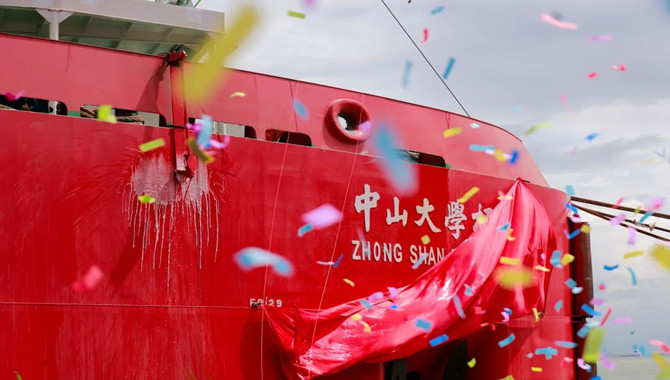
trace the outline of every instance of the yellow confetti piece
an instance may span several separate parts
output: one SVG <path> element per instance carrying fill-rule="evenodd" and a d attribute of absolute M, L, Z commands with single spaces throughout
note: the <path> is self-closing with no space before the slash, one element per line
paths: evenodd
<path fill-rule="evenodd" d="M 596 363 L 598 359 L 602 342 L 604 337 L 605 330 L 601 327 L 596 327 L 591 329 L 586 338 L 586 339 L 583 351 L 582 358 L 585 362 L 592 363 Z"/>
<path fill-rule="evenodd" d="M 531 371 L 534 372 L 543 372 L 543 369 L 539 367 L 531 367 Z"/>
<path fill-rule="evenodd" d="M 551 270 L 545 267 L 540 265 L 536 265 L 534 268 L 534 269 L 539 270 L 544 272 L 548 272 Z"/>
<path fill-rule="evenodd" d="M 421 239 L 422 243 L 425 245 L 429 244 L 431 240 L 429 236 L 428 235 L 424 235 Z"/>
<path fill-rule="evenodd" d="M 547 122 L 546 122 L 535 125 L 534 125 L 528 129 L 525 133 L 527 135 L 529 135 L 536 131 L 536 130 L 549 127 L 551 126 L 551 123 Z"/>
<path fill-rule="evenodd" d="M 202 161 L 206 164 L 208 164 L 215 160 L 214 159 L 214 158 L 206 152 L 200 149 L 196 142 L 196 141 L 193 137 L 189 137 L 186 141 L 187 145 L 196 156 Z"/>
<path fill-rule="evenodd" d="M 480 215 L 476 220 L 477 224 L 482 225 L 487 222 L 487 216 L 484 214 Z"/>
<path fill-rule="evenodd" d="M 583 225 L 580 230 L 582 231 L 580 232 L 586 233 L 590 233 L 591 231 L 591 227 L 588 225 Z"/>
<path fill-rule="evenodd" d="M 624 255 L 624 259 L 632 258 L 634 257 L 641 256 L 645 253 L 642 251 L 631 251 L 633 252 L 629 252 L 625 254 Z"/>
<path fill-rule="evenodd" d="M 343 278 L 343 281 L 353 287 L 355 287 L 355 286 L 354 282 L 350 280 L 345 278 L 344 280 Z"/>
<path fill-rule="evenodd" d="M 539 322 L 539 314 L 536 308 L 533 308 L 533 311 L 536 323 L 537 322 Z"/>
<path fill-rule="evenodd" d="M 504 154 L 500 149 L 495 149 L 494 154 L 494 156 L 498 161 L 503 162 L 507 161 L 507 157 Z"/>
<path fill-rule="evenodd" d="M 142 144 L 138 146 L 141 152 L 145 152 L 165 146 L 165 142 L 163 138 L 159 138 Z"/>
<path fill-rule="evenodd" d="M 565 253 L 562 257 L 560 261 L 561 263 L 561 265 L 566 266 L 574 261 L 575 257 L 572 255 L 568 253 Z"/>
<path fill-rule="evenodd" d="M 305 17 L 306 17 L 304 13 L 296 12 L 297 11 L 288 10 L 288 15 L 292 17 L 300 18 L 301 19 L 305 19 Z"/>
<path fill-rule="evenodd" d="M 670 364 L 668 364 L 660 353 L 656 352 L 653 352 L 652 355 L 653 358 L 662 371 L 666 371 L 670 370 Z"/>
<path fill-rule="evenodd" d="M 361 321 L 361 323 L 364 327 L 364 331 L 369 333 L 370 331 L 371 333 L 371 329 L 370 325 L 363 321 Z"/>
<path fill-rule="evenodd" d="M 650 254 L 650 255 L 657 263 L 661 268 L 670 271 L 670 248 L 660 245 L 655 245 Z"/>
<path fill-rule="evenodd" d="M 503 264 L 514 265 L 520 265 L 521 262 L 520 259 L 507 257 L 505 256 L 501 256 L 499 262 Z"/>
<path fill-rule="evenodd" d="M 244 97 L 247 95 L 243 92 L 238 92 L 240 91 L 236 92 L 235 92 L 230 95 L 230 98 L 237 97 Z"/>
<path fill-rule="evenodd" d="M 523 267 L 519 267 L 517 268 L 500 268 L 496 270 L 495 275 L 496 282 L 502 287 L 508 290 L 513 290 L 519 287 L 524 288 L 531 286 L 535 283 L 535 277 L 532 271 Z"/>
<path fill-rule="evenodd" d="M 467 362 L 468 366 L 471 368 L 473 368 L 476 364 L 476 358 L 472 358 L 471 360 Z"/>
<path fill-rule="evenodd" d="M 190 66 L 184 76 L 184 93 L 186 98 L 197 102 L 205 99 L 214 89 L 220 82 L 220 77 L 224 74 L 223 67 L 228 56 L 240 46 L 257 24 L 259 16 L 257 10 L 251 6 L 243 6 L 238 13 L 240 15 L 231 22 L 230 26 L 224 32 L 223 25 L 221 28 L 221 36 L 214 39 L 209 39 L 195 55 L 193 59 L 194 62 L 200 62 L 205 56 L 209 56 L 207 60 L 200 64 Z"/>
<path fill-rule="evenodd" d="M 144 194 L 145 195 L 138 196 L 138 200 L 142 203 L 148 204 L 153 203 L 154 203 L 156 199 L 148 195 Z"/>
<path fill-rule="evenodd" d="M 510 241 L 514 241 L 515 239 L 516 238 L 512 236 L 513 229 L 511 228 L 508 229 L 508 233 L 507 240 Z"/>
<path fill-rule="evenodd" d="M 444 138 L 447 138 L 460 134 L 462 130 L 460 129 L 462 128 L 451 128 L 453 129 L 448 129 L 444 130 L 443 135 Z"/>
<path fill-rule="evenodd" d="M 457 200 L 462 204 L 464 204 L 466 202 L 480 190 L 478 187 L 473 187 L 460 198 Z"/>
<path fill-rule="evenodd" d="M 117 123 L 117 120 L 113 112 L 111 105 L 102 105 L 98 108 L 97 113 L 97 119 L 100 120 L 111 123 Z"/>
<path fill-rule="evenodd" d="M 505 377 L 498 380 L 514 380 L 514 379 L 513 375 L 509 375 Z"/>
<path fill-rule="evenodd" d="M 362 318 L 360 314 L 357 313 L 353 315 L 352 314 L 351 319 L 355 322 L 360 321 Z"/>

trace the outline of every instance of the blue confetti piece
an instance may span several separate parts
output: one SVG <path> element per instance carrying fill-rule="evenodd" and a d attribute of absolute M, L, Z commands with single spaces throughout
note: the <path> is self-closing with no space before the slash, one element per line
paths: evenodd
<path fill-rule="evenodd" d="M 409 73 L 412 66 L 412 62 L 408 60 L 409 61 L 406 61 L 403 79 L 403 87 L 406 88 L 408 87 L 409 77 Z"/>
<path fill-rule="evenodd" d="M 590 326 L 586 325 L 585 325 L 577 332 L 577 336 L 581 338 L 585 338 L 588 334 L 591 328 Z"/>
<path fill-rule="evenodd" d="M 363 306 L 368 309 L 372 309 L 372 305 L 366 300 L 364 299 L 360 301 Z"/>
<path fill-rule="evenodd" d="M 566 203 L 566 208 L 574 213 L 578 213 L 579 211 L 575 206 L 569 203 Z"/>
<path fill-rule="evenodd" d="M 581 231 L 582 230 L 578 229 L 574 231 L 568 235 L 567 236 L 569 240 L 571 240 L 578 235 Z"/>
<path fill-rule="evenodd" d="M 652 212 L 646 212 L 640 220 L 639 223 L 643 223 L 647 218 L 653 214 Z"/>
<path fill-rule="evenodd" d="M 422 254 L 418 260 L 412 265 L 412 269 L 417 269 L 428 256 L 428 254 Z"/>
<path fill-rule="evenodd" d="M 466 284 L 465 286 L 466 290 L 465 291 L 465 295 L 470 296 L 474 295 L 473 294 L 473 292 L 470 286 Z"/>
<path fill-rule="evenodd" d="M 599 312 L 598 312 L 593 308 L 586 304 L 583 304 L 581 307 L 582 310 L 589 314 L 593 316 L 599 316 L 603 314 Z"/>
<path fill-rule="evenodd" d="M 530 359 L 531 358 L 535 355 L 533 353 L 529 353 L 525 356 Z"/>
<path fill-rule="evenodd" d="M 443 6 L 438 6 L 431 10 L 430 14 L 433 15 L 437 14 L 443 11 L 446 8 Z"/>
<path fill-rule="evenodd" d="M 297 99 L 295 99 L 294 102 L 294 107 L 295 111 L 303 120 L 307 120 L 308 118 L 308 112 L 304 105 Z"/>
<path fill-rule="evenodd" d="M 510 164 L 515 164 L 517 161 L 519 157 L 519 151 L 515 149 L 516 150 L 513 150 L 510 158 L 509 161 Z"/>
<path fill-rule="evenodd" d="M 210 116 L 206 115 L 202 115 L 201 122 L 201 128 L 196 137 L 196 142 L 199 146 L 204 147 L 209 147 L 211 138 L 213 131 L 213 120 Z"/>
<path fill-rule="evenodd" d="M 495 150 L 495 146 L 487 145 L 482 145 L 472 144 L 469 146 L 469 150 L 472 151 L 484 151 L 484 152 L 488 150 Z"/>
<path fill-rule="evenodd" d="M 574 279 L 570 278 L 565 282 L 566 286 L 567 286 L 571 289 L 575 288 L 577 285 L 576 281 Z"/>
<path fill-rule="evenodd" d="M 245 271 L 249 271 L 260 267 L 271 266 L 276 273 L 282 276 L 288 277 L 293 274 L 293 266 L 290 261 L 281 256 L 256 247 L 249 247 L 237 252 L 234 257 L 234 259 L 240 268 Z"/>
<path fill-rule="evenodd" d="M 506 338 L 498 342 L 499 347 L 501 348 L 505 347 L 510 344 L 515 340 L 515 335 L 512 333 Z"/>
<path fill-rule="evenodd" d="M 396 147 L 399 146 L 397 137 L 387 125 L 379 125 L 372 137 L 371 142 L 377 154 L 385 159 L 377 161 L 381 166 L 385 176 L 398 192 L 406 194 L 413 192 L 416 188 L 416 170 L 415 166 L 406 161 L 400 152 Z"/>
<path fill-rule="evenodd" d="M 298 229 L 298 236 L 301 237 L 305 235 L 308 232 L 312 230 L 313 230 L 313 226 L 309 224 L 305 224 L 307 225 L 304 225 Z"/>
<path fill-rule="evenodd" d="M 636 276 L 632 268 L 628 267 L 626 269 L 630 272 L 632 281 L 632 285 L 634 286 L 638 285 L 637 284 Z"/>
<path fill-rule="evenodd" d="M 561 310 L 563 304 L 562 300 L 560 300 L 556 302 L 555 307 L 554 307 L 557 312 Z"/>
<path fill-rule="evenodd" d="M 398 305 L 394 304 L 393 304 L 388 308 L 395 310 L 399 309 L 398 308 Z"/>
<path fill-rule="evenodd" d="M 342 253 L 340 256 L 333 266 L 335 268 L 337 268 L 339 266 L 343 259 L 344 255 Z"/>
<path fill-rule="evenodd" d="M 603 268 L 608 271 L 612 271 L 619 268 L 619 264 L 612 266 L 604 265 L 604 267 Z"/>
<path fill-rule="evenodd" d="M 575 287 L 571 289 L 572 294 L 578 294 L 582 292 L 583 290 L 583 288 L 581 287 Z"/>
<path fill-rule="evenodd" d="M 651 353 L 646 346 L 642 344 L 642 345 L 639 346 L 640 350 L 640 352 L 643 356 L 647 357 L 651 357 Z"/>
<path fill-rule="evenodd" d="M 592 133 L 588 135 L 587 134 L 586 139 L 587 141 L 591 141 L 600 135 L 598 134 L 600 133 Z"/>
<path fill-rule="evenodd" d="M 598 375 L 595 376 L 589 379 L 592 380 L 602 380 L 600 376 Z"/>
<path fill-rule="evenodd" d="M 506 313 L 510 316 L 513 314 L 512 310 L 509 308 L 503 308 Z"/>
<path fill-rule="evenodd" d="M 449 339 L 447 335 L 445 334 L 442 335 L 429 341 L 430 345 L 434 347 L 445 342 Z"/>
<path fill-rule="evenodd" d="M 444 73 L 443 75 L 443 79 L 446 80 L 452 69 L 455 62 L 455 60 L 454 58 L 450 58 Z"/>
<path fill-rule="evenodd" d="M 561 255 L 562 255 L 561 251 L 560 251 L 557 250 L 552 253 L 552 258 L 551 256 L 550 262 L 552 265 L 553 266 L 557 268 L 561 268 L 563 267 L 561 263 Z"/>
<path fill-rule="evenodd" d="M 431 325 L 431 323 L 422 319 L 418 319 L 416 322 L 416 327 L 420 328 L 427 331 L 430 331 Z"/>
<path fill-rule="evenodd" d="M 572 185 L 568 185 L 564 188 L 566 188 L 566 192 L 569 196 L 573 196 L 575 193 L 574 189 Z"/>
<path fill-rule="evenodd" d="M 542 348 L 536 349 L 535 354 L 538 355 L 545 355 L 545 359 L 549 360 L 558 355 L 558 351 L 555 348 L 551 347 L 545 347 L 547 348 Z"/>
<path fill-rule="evenodd" d="M 510 227 L 510 223 L 509 222 L 504 225 L 500 227 L 498 227 L 499 232 L 500 231 L 504 231 L 506 230 Z"/>
<path fill-rule="evenodd" d="M 568 348 L 568 349 L 577 347 L 577 343 L 569 341 L 555 341 L 554 344 L 560 347 L 564 348 Z"/>
<path fill-rule="evenodd" d="M 470 127 L 474 129 L 476 129 L 480 128 L 480 124 L 476 123 L 474 123 L 474 122 L 470 124 Z"/>
<path fill-rule="evenodd" d="M 462 308 L 461 302 L 459 297 L 456 295 L 454 295 L 453 300 L 455 306 L 458 314 L 460 318 L 464 319 L 467 317 L 466 316 Z"/>

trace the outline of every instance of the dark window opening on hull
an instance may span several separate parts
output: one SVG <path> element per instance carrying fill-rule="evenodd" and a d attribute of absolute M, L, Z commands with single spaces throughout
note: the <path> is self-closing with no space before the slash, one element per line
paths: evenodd
<path fill-rule="evenodd" d="M 161 114 L 117 108 L 113 108 L 113 113 L 118 123 L 126 123 L 153 126 L 159 126 L 163 127 L 167 125 L 165 117 Z M 80 107 L 79 112 L 70 112 L 69 116 L 79 116 L 83 118 L 97 119 L 97 111 L 99 107 L 98 105 L 84 105 Z"/>
<path fill-rule="evenodd" d="M 307 135 L 302 133 L 285 131 L 273 129 L 268 129 L 270 130 L 266 130 L 265 137 L 267 141 L 271 141 L 290 144 L 308 146 L 312 146 L 311 138 Z"/>
<path fill-rule="evenodd" d="M 398 151 L 402 158 L 412 163 L 415 163 L 433 166 L 444 168 L 451 168 L 446 162 L 443 157 L 426 153 L 410 150 L 403 150 L 399 149 Z"/>
<path fill-rule="evenodd" d="M 213 133 L 215 134 L 236 137 L 248 138 L 255 139 L 257 138 L 257 134 L 254 128 L 250 126 L 232 123 L 217 121 L 213 121 Z M 201 122 L 201 119 L 189 118 L 189 123 L 193 124 Z"/>
<path fill-rule="evenodd" d="M 56 115 L 68 115 L 68 109 L 65 103 L 57 101 L 51 102 L 45 99 L 22 97 L 9 99 L 6 95 L 0 95 L 0 109 L 9 109 L 42 113 L 54 113 L 54 105 L 56 108 Z"/>

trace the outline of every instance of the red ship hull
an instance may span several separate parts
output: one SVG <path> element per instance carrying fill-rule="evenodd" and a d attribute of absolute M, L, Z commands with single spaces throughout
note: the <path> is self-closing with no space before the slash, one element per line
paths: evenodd
<path fill-rule="evenodd" d="M 588 290 L 574 300 L 565 283 L 581 263 L 578 237 L 570 241 L 562 232 L 568 229 L 565 194 L 549 188 L 519 140 L 501 129 L 462 116 L 354 92 L 239 71 L 229 72 L 207 104 L 184 103 L 175 89 L 188 65 L 169 65 L 161 58 L 0 34 L 0 46 L 8 63 L 0 74 L 1 92 L 27 91 L 25 96 L 63 101 L 72 111 L 88 103 L 162 114 L 168 127 L 105 123 L 88 119 L 0 109 L 3 132 L 0 142 L 1 176 L 5 180 L 0 201 L 1 232 L 0 277 L 4 285 L 0 291 L 0 373 L 18 372 L 26 379 L 188 378 L 283 379 L 278 350 L 259 309 L 250 305 L 261 300 L 265 307 L 314 309 L 331 307 L 391 286 L 404 286 L 442 258 L 473 232 L 477 212 L 493 207 L 518 176 L 528 181 L 550 216 L 558 238 L 558 249 L 578 256 L 572 267 L 552 271 L 544 315 L 538 323 L 531 315 L 468 337 L 468 355 L 479 363 L 466 375 L 472 379 L 498 379 L 511 374 L 516 379 L 576 379 L 579 350 L 562 350 L 559 359 L 547 360 L 542 356 L 526 357 L 537 348 L 574 340 L 573 318 L 589 294 L 587 273 L 574 279 Z M 329 104 L 338 98 L 360 101 L 374 120 L 392 120 L 403 139 L 406 149 L 443 157 L 453 169 L 417 164 L 419 185 L 416 195 L 405 197 L 393 191 L 364 144 L 348 141 L 327 125 Z M 184 161 L 187 119 L 209 114 L 214 120 L 250 126 L 261 136 L 272 129 L 308 135 L 313 147 L 236 137 L 207 165 Z M 233 254 L 249 245 L 268 249 L 293 261 L 296 275 L 288 279 L 262 270 L 243 272 L 234 263 Z M 421 379 L 442 379 L 453 345 L 443 345 L 408 358 L 409 370 L 420 372 Z M 343 223 L 298 237 L 302 213 L 328 202 L 343 209 Z M 481 190 L 465 204 L 463 228 L 457 239 L 445 223 L 448 205 L 475 185 Z M 521 155 L 517 165 L 497 161 L 493 156 L 469 150 L 469 144 L 493 145 L 507 152 L 517 149 Z M 70 287 L 94 264 L 106 275 L 96 289 L 79 294 Z M 384 364 L 362 364 L 331 378 L 385 378 Z M 367 187 L 380 196 L 376 206 L 369 210 L 369 223 L 354 203 Z M 439 232 L 433 232 L 416 211 L 426 198 L 434 208 L 429 217 Z M 407 223 L 387 223 L 387 212 L 394 214 L 394 196 L 399 198 L 399 211 L 407 210 Z M 138 148 L 141 143 L 163 137 L 167 146 L 143 154 Z M 295 115 L 292 99 L 299 99 L 311 113 L 306 121 Z M 446 128 L 462 127 L 461 135 L 448 139 L 435 138 Z M 517 342 L 502 351 L 496 343 L 513 331 Z M 335 260 L 343 254 L 342 264 L 332 270 L 315 262 Z M 136 201 L 144 192 L 158 199 L 150 205 Z M 411 268 L 422 253 L 428 256 L 416 271 Z M 245 92 L 246 97 L 229 97 L 235 91 Z M 540 367 L 544 372 L 531 372 L 531 367 Z M 564 308 L 553 310 L 560 299 Z M 431 243 L 421 243 L 426 234 Z"/>

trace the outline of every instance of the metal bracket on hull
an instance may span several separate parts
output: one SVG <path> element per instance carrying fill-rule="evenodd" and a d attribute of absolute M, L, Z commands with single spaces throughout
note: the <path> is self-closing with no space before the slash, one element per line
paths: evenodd
<path fill-rule="evenodd" d="M 186 142 L 189 132 L 186 127 L 188 123 L 188 116 L 186 108 L 186 104 L 183 98 L 183 63 L 188 55 L 183 51 L 173 51 L 166 56 L 166 61 L 169 66 L 172 86 L 172 105 L 174 122 L 177 123 L 181 122 L 182 127 L 176 126 L 172 129 L 173 161 L 176 179 L 180 184 L 193 177 L 197 166 L 197 158 L 187 150 Z"/>

